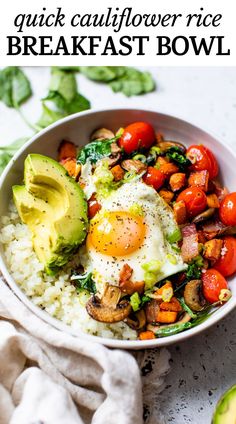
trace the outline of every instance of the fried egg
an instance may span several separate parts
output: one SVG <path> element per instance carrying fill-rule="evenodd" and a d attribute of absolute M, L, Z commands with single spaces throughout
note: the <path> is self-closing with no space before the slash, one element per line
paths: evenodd
<path fill-rule="evenodd" d="M 103 285 L 107 283 L 118 286 L 120 272 L 124 264 L 128 264 L 133 270 L 132 281 L 145 281 L 146 275 L 145 264 L 155 261 L 159 266 L 155 283 L 186 268 L 181 256 L 168 241 L 170 237 L 178 228 L 171 209 L 152 187 L 140 181 L 126 183 L 111 193 L 109 197 L 100 200 L 102 208 L 90 222 L 90 226 L 85 248 L 81 253 L 81 260 L 86 272 L 92 272 L 98 291 L 102 291 Z"/>

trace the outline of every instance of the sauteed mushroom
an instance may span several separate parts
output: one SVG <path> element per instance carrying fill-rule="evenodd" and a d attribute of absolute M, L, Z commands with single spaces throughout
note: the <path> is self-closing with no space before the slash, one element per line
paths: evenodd
<path fill-rule="evenodd" d="M 202 295 L 201 294 L 201 290 L 202 284 L 201 280 L 192 280 L 186 284 L 184 292 L 184 299 L 186 304 L 194 311 L 199 311 L 203 310 L 206 303 L 206 302 Z"/>
<path fill-rule="evenodd" d="M 215 212 L 215 208 L 210 208 L 208 209 L 196 216 L 195 217 L 192 221 L 192 222 L 196 224 L 201 222 L 207 220 L 213 216 Z"/>
<path fill-rule="evenodd" d="M 186 151 L 186 149 L 184 145 L 178 142 L 172 141 L 168 141 L 164 140 L 166 141 L 160 141 L 162 142 L 158 143 L 158 147 L 160 148 L 162 153 L 166 152 L 169 148 L 174 147 L 178 147 L 181 151 L 183 153 L 187 152 Z"/>
<path fill-rule="evenodd" d="M 121 321 L 128 317 L 132 309 L 130 303 L 126 300 L 121 300 L 120 302 L 121 292 L 118 287 L 107 284 L 103 295 L 101 299 L 95 295 L 89 299 L 86 305 L 86 309 L 89 315 L 94 319 L 99 322 L 112 323 Z"/>
<path fill-rule="evenodd" d="M 140 330 L 145 326 L 146 322 L 146 316 L 144 310 L 141 310 L 133 314 L 126 319 L 125 321 L 129 327 L 133 329 L 134 330 Z"/>
<path fill-rule="evenodd" d="M 121 165 L 124 170 L 131 172 L 140 173 L 144 171 L 146 171 L 147 167 L 148 166 L 139 160 L 135 160 L 130 159 L 122 161 Z"/>
<path fill-rule="evenodd" d="M 112 139 L 114 137 L 114 133 L 110 130 L 105 128 L 102 128 L 98 129 L 92 133 L 91 138 L 90 136 L 91 141 L 101 139 Z"/>

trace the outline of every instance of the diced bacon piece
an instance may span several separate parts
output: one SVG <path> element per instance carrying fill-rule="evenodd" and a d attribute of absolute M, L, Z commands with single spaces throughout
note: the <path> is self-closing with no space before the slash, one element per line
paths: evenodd
<path fill-rule="evenodd" d="M 223 240 L 219 239 L 214 239 L 207 241 L 204 245 L 204 250 L 203 257 L 211 261 L 216 261 L 220 258 L 221 254 L 221 250 L 223 246 Z"/>
<path fill-rule="evenodd" d="M 132 276 L 133 270 L 126 262 L 123 266 L 123 268 L 121 269 L 119 277 L 120 277 L 120 282 L 124 282 L 125 281 L 130 280 L 131 276 Z"/>
<path fill-rule="evenodd" d="M 145 308 L 146 318 L 148 323 L 156 323 L 157 321 L 157 317 L 160 310 L 158 301 L 156 299 L 152 299 L 151 301 L 147 303 Z"/>
<path fill-rule="evenodd" d="M 200 188 L 204 191 L 207 191 L 208 189 L 209 173 L 207 170 L 204 170 L 200 171 L 192 172 L 189 177 L 188 182 L 189 186 L 196 186 Z"/>
<path fill-rule="evenodd" d="M 184 262 L 189 262 L 199 254 L 198 243 L 198 236 L 195 224 L 189 224 L 182 228 L 182 233 L 183 241 L 181 249 L 182 259 L 183 257 Z"/>
<path fill-rule="evenodd" d="M 120 290 L 124 293 L 128 295 L 132 295 L 133 293 L 138 292 L 139 294 L 143 294 L 145 286 L 145 282 L 144 281 L 140 281 L 134 282 L 130 280 L 125 280 L 127 281 L 120 282 L 119 285 Z"/>
<path fill-rule="evenodd" d="M 204 233 L 205 238 L 208 240 L 210 240 L 214 238 L 220 234 L 227 228 L 219 219 L 215 219 L 215 220 L 210 221 L 202 225 L 202 229 Z"/>

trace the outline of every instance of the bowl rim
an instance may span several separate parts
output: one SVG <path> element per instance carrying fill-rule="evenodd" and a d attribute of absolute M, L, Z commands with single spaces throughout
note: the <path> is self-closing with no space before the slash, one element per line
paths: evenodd
<path fill-rule="evenodd" d="M 8 285 L 12 291 L 24 305 L 45 322 L 51 325 L 58 330 L 65 332 L 82 339 L 102 344 L 109 347 L 127 349 L 141 349 L 165 346 L 186 340 L 193 336 L 198 334 L 217 323 L 236 307 L 236 297 L 229 300 L 224 306 L 202 323 L 195 327 L 171 336 L 142 341 L 140 340 L 128 340 L 104 338 L 99 336 L 91 335 L 80 330 L 75 330 L 70 326 L 55 318 L 34 304 L 20 288 L 11 275 L 6 266 L 3 260 L 2 254 L 0 254 L 0 269 Z M 231 147 L 218 140 L 217 136 L 212 132 L 195 123 L 193 123 L 176 115 L 171 115 L 152 109 L 116 107 L 111 107 L 107 109 L 101 108 L 89 110 L 70 115 L 55 122 L 31 137 L 16 153 L 8 164 L 0 177 L 0 191 L 5 180 L 13 165 L 24 151 L 39 138 L 55 128 L 59 127 L 67 122 L 76 120 L 85 115 L 92 115 L 98 113 L 115 112 L 134 112 L 153 113 L 167 118 L 174 119 L 185 125 L 189 125 L 215 139 L 223 149 L 228 151 L 236 161 L 236 154 Z M 0 279 L 3 284 L 5 283 Z"/>

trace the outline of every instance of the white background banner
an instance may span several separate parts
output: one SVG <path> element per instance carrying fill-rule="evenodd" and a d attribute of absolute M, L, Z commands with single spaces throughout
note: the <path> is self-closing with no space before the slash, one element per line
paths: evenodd
<path fill-rule="evenodd" d="M 52 0 L 48 1 L 42 0 L 7 0 L 2 3 L 0 18 L 0 65 L 69 65 L 73 66 L 80 65 L 143 65 L 147 66 L 180 65 L 208 65 L 229 66 L 236 65 L 235 20 L 235 2 L 228 0 L 224 2 L 217 0 L 181 0 L 177 2 L 173 0 L 158 1 L 130 0 L 92 0 L 80 1 L 70 0 L 64 1 Z"/>

